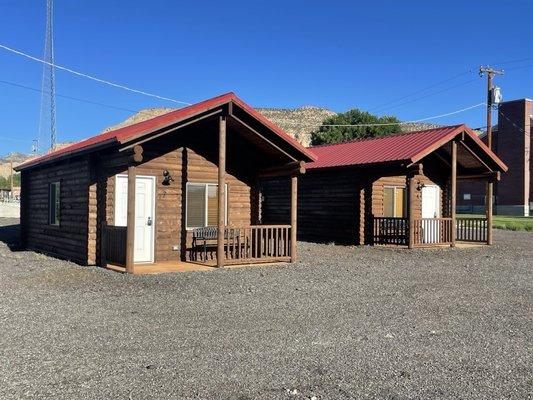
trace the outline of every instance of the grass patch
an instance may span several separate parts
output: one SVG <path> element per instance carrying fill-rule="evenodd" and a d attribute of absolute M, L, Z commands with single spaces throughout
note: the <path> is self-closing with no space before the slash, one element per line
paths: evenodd
<path fill-rule="evenodd" d="M 507 216 L 497 215 L 493 215 L 493 228 L 497 229 L 501 229 L 515 231 L 533 231 L 533 217 Z M 484 218 L 484 215 L 464 214 L 457 214 L 458 217 Z"/>

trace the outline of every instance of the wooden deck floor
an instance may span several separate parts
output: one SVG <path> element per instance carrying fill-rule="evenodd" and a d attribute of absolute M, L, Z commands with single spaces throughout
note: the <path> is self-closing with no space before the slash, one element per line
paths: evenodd
<path fill-rule="evenodd" d="M 208 265 L 194 262 L 172 261 L 163 261 L 150 264 L 136 264 L 134 268 L 134 275 L 158 274 L 165 273 L 181 272 L 204 271 L 215 271 L 218 269 L 214 263 Z M 266 263 L 242 264 L 235 264 L 227 265 L 223 268 L 237 268 L 258 266 L 271 265 L 282 265 L 287 263 L 285 262 L 264 262 Z M 125 273 L 126 269 L 124 267 L 111 264 L 107 264 L 106 268 L 117 272 Z"/>

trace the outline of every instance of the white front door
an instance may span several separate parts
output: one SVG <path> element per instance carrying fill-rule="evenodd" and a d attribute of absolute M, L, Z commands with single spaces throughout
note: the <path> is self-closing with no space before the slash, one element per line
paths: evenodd
<path fill-rule="evenodd" d="M 422 188 L 422 219 L 428 219 L 439 218 L 440 190 L 438 186 L 432 185 L 427 185 Z M 424 243 L 436 243 L 440 242 L 440 225 L 439 221 L 427 221 L 427 220 L 422 223 L 424 238 Z"/>
<path fill-rule="evenodd" d="M 154 219 L 155 213 L 155 178 L 147 176 L 136 176 L 135 221 L 135 236 L 134 263 L 150 263 L 154 261 L 154 229 L 155 223 Z M 115 226 L 127 226 L 127 195 L 128 191 L 127 176 L 123 175 L 116 175 L 115 205 Z"/>

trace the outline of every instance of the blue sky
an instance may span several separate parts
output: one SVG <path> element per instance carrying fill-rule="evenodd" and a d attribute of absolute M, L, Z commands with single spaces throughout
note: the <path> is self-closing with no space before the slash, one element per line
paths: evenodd
<path fill-rule="evenodd" d="M 499 1 L 456 0 L 440 1 L 336 1 L 182 1 L 55 0 L 55 52 L 57 64 L 135 88 L 192 103 L 228 91 L 234 91 L 251 105 L 265 107 L 296 107 L 313 104 L 341 112 L 355 107 L 410 120 L 446 113 L 485 101 L 486 81 L 478 77 L 476 70 L 482 63 L 506 68 L 506 76 L 497 79 L 506 100 L 533 96 L 533 30 L 531 26 L 533 2 L 529 0 Z M 40 94 L 0 82 L 1 121 L 0 126 L 0 155 L 12 151 L 28 152 L 38 130 Z M 45 25 L 45 0 L 0 0 L 0 43 L 37 56 L 42 57 Z M 78 102 L 57 97 L 57 121 L 59 141 L 72 141 L 93 135 L 105 127 L 123 120 L 131 112 Z M 132 110 L 175 104 L 130 93 L 58 71 L 56 75 L 57 93 Z M 43 65 L 0 50 L 0 80 L 40 89 Z M 484 125 L 484 109 L 478 109 L 434 121 L 442 124 L 464 122 L 474 126 Z M 430 89 L 391 103 L 395 100 L 432 85 Z"/>

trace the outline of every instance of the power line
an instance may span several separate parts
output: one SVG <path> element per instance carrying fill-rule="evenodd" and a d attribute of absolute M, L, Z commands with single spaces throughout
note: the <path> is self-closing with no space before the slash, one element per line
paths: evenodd
<path fill-rule="evenodd" d="M 527 65 L 519 66 L 506 69 L 508 71 L 517 70 L 522 69 L 529 68 L 533 67 L 533 64 L 529 64 Z"/>
<path fill-rule="evenodd" d="M 518 63 L 526 61 L 530 61 L 533 60 L 533 57 L 529 57 L 529 58 L 516 59 L 514 60 L 499 62 L 493 63 L 493 65 L 505 65 L 509 64 Z"/>
<path fill-rule="evenodd" d="M 358 124 L 323 124 L 319 127 L 355 127 L 378 126 L 406 125 L 410 124 L 422 122 L 434 119 L 442 118 L 448 116 L 458 114 L 482 106 L 486 106 L 486 102 L 481 103 L 477 104 L 463 108 L 462 109 L 434 116 L 409 121 L 393 123 L 380 123 Z M 301 123 L 294 122 L 297 125 L 301 125 Z"/>
<path fill-rule="evenodd" d="M 368 111 L 377 110 L 375 109 L 380 109 L 384 106 L 395 103 L 398 101 L 411 97 L 417 94 L 421 93 L 438 86 L 456 79 L 462 76 L 472 72 L 472 70 L 468 70 L 455 75 L 451 77 L 444 80 L 440 81 L 418 90 L 403 96 L 387 102 L 377 106 L 369 109 Z"/>
<path fill-rule="evenodd" d="M 73 69 L 45 61 L 45 60 L 35 57 L 23 52 L 12 48 L 2 44 L 0 44 L 0 48 L 2 48 L 8 51 L 35 61 L 52 66 L 54 68 L 65 71 L 78 76 L 82 77 L 104 84 L 114 87 L 123 89 L 134 93 L 141 94 L 147 96 L 180 104 L 187 105 L 191 105 L 191 103 L 186 102 L 162 96 L 129 87 L 90 75 L 80 72 L 73 70 Z"/>
<path fill-rule="evenodd" d="M 24 143 L 32 143 L 32 141 L 30 140 L 26 140 L 18 139 L 10 137 L 4 136 L 0 136 L 0 139 L 5 140 L 17 142 Z"/>
<path fill-rule="evenodd" d="M 423 88 L 406 95 L 400 97 L 377 106 L 369 109 L 368 111 L 378 110 L 382 111 L 390 108 L 382 108 L 390 104 L 393 104 L 399 101 L 413 96 L 417 94 L 422 93 L 428 90 L 446 83 L 473 72 L 473 68 L 468 70 L 460 73 L 451 77 L 435 83 Z M 496 65 L 504 65 L 529 61 L 533 60 L 533 57 L 511 60 L 494 63 Z M 533 67 L 533 65 L 527 65 L 523 66 L 519 66 L 510 68 L 508 69 L 512 70 Z M 393 106 L 395 107 L 410 103 L 419 100 L 417 99 L 408 102 Z M 443 90 L 446 91 L 459 86 L 453 86 L 453 87 Z M 429 95 L 419 98 L 422 99 L 430 96 Z M 433 94 L 438 94 L 442 92 L 440 91 Z"/>
<path fill-rule="evenodd" d="M 134 113 L 144 114 L 153 118 L 154 114 L 149 111 L 131 109 L 99 102 L 81 98 L 56 93 L 57 97 L 75 101 L 90 104 L 112 109 Z M 36 92 L 41 93 L 42 90 L 32 87 L 4 80 L 0 80 L 0 84 L 4 84 Z"/>
<path fill-rule="evenodd" d="M 56 93 L 57 97 L 63 98 L 71 100 L 100 106 L 119 110 L 123 111 L 134 112 L 144 112 L 112 105 L 93 101 L 76 97 Z M 2 80 L 0 80 L 0 83 L 36 92 L 40 93 L 44 92 L 42 90 L 32 87 L 20 84 L 13 82 Z"/>
<path fill-rule="evenodd" d="M 449 91 L 459 87 L 464 86 L 473 82 L 477 80 L 476 79 L 472 79 L 465 82 L 446 88 L 414 99 L 398 104 L 394 105 L 390 107 L 383 108 L 377 112 L 383 112 L 383 111 L 392 109 L 400 107 L 404 105 L 419 101 L 424 99 L 430 97 Z"/>
<path fill-rule="evenodd" d="M 515 124 L 515 122 L 508 117 L 498 108 L 498 114 L 503 117 L 511 124 L 520 132 L 525 134 L 529 137 L 529 133 L 527 132 L 521 127 Z M 498 131 L 500 130 L 500 126 L 498 126 Z"/>

